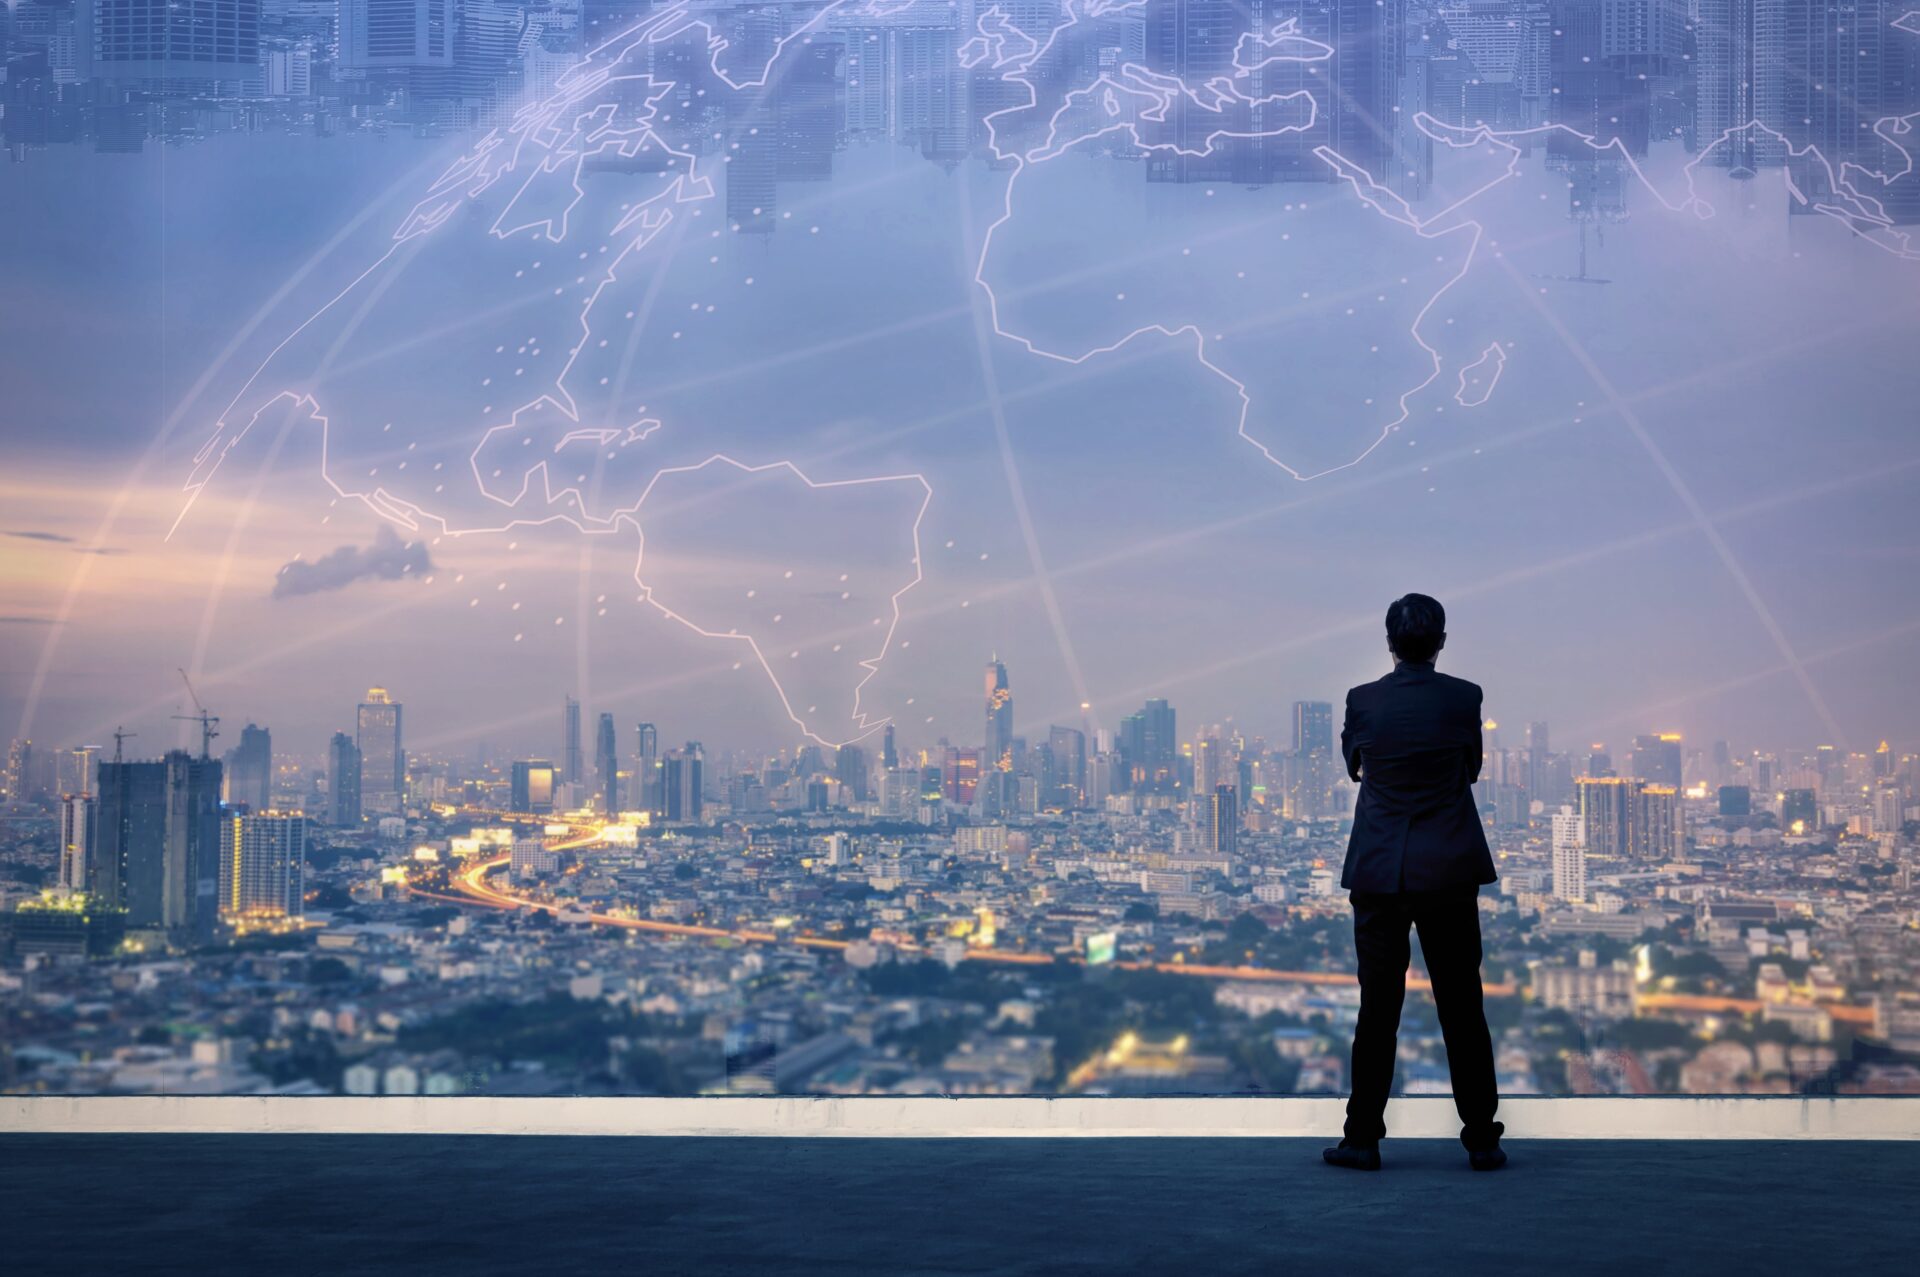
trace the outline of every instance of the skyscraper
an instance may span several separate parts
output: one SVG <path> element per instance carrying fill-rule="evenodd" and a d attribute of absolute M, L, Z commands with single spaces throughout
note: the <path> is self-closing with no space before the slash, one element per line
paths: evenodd
<path fill-rule="evenodd" d="M 664 760 L 663 777 L 665 817 L 669 822 L 698 823 L 702 820 L 703 800 L 703 752 L 698 742 L 688 742 L 684 749 L 670 751 Z"/>
<path fill-rule="evenodd" d="M 1084 731 L 1053 725 L 1049 730 L 1049 747 L 1054 764 L 1056 784 L 1070 795 L 1071 801 L 1069 805 L 1078 806 L 1084 801 L 1088 784 L 1086 739 Z"/>
<path fill-rule="evenodd" d="M 569 694 L 565 699 L 563 711 L 563 729 L 562 776 L 565 782 L 571 784 L 581 784 L 584 780 L 583 768 L 582 729 L 580 703 Z"/>
<path fill-rule="evenodd" d="M 985 674 L 985 716 L 984 761 L 988 768 L 1010 771 L 1012 767 L 1013 715 L 1011 693 L 1006 666 L 995 658 L 987 664 Z"/>
<path fill-rule="evenodd" d="M 1233 785 L 1219 784 L 1212 789 L 1210 803 L 1210 847 L 1216 855 L 1230 856 L 1237 853 L 1239 825 L 1237 790 Z"/>
<path fill-rule="evenodd" d="M 362 818 L 361 790 L 363 769 L 360 751 L 353 738 L 339 731 L 330 740 L 328 755 L 328 789 L 327 823 L 338 828 L 358 827 Z"/>
<path fill-rule="evenodd" d="M 363 812 L 376 815 L 399 813 L 405 808 L 406 760 L 403 744 L 402 705 L 392 700 L 385 688 L 369 688 L 366 701 L 358 707 L 356 743 L 361 759 L 361 804 Z"/>
<path fill-rule="evenodd" d="M 233 921 L 302 916 L 307 818 L 301 813 L 262 812 L 245 814 L 227 813 L 220 821 L 219 912 L 223 918 Z"/>
<path fill-rule="evenodd" d="M 649 722 L 642 722 L 636 725 L 636 750 L 633 780 L 637 807 L 657 817 L 664 814 L 662 782 L 662 770 L 659 756 L 657 727 Z"/>
<path fill-rule="evenodd" d="M 272 758 L 270 735 L 266 728 L 249 723 L 242 730 L 239 743 L 224 756 L 224 768 L 227 803 L 243 805 L 254 811 L 265 811 L 271 806 Z"/>
<path fill-rule="evenodd" d="M 843 799 L 865 803 L 868 799 L 868 761 L 864 749 L 857 745 L 850 744 L 839 747 L 836 753 L 835 766 L 836 779 L 843 788 Z"/>
<path fill-rule="evenodd" d="M 602 814 L 611 817 L 617 815 L 620 809 L 619 778 L 616 731 L 612 714 L 604 711 L 598 718 L 596 737 L 596 775 L 598 800 Z"/>
<path fill-rule="evenodd" d="M 1553 894 L 1560 899 L 1574 903 L 1584 903 L 1586 896 L 1586 827 L 1584 818 L 1569 807 L 1563 807 L 1551 819 L 1551 848 L 1553 883 Z"/>

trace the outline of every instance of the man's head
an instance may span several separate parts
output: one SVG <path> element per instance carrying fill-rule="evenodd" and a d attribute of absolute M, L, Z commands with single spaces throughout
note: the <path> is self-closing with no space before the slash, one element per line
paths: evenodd
<path fill-rule="evenodd" d="M 1390 604 L 1386 617 L 1386 628 L 1389 649 L 1399 662 L 1430 663 L 1444 646 L 1446 638 L 1444 609 L 1438 601 L 1424 594 L 1408 593 Z"/>

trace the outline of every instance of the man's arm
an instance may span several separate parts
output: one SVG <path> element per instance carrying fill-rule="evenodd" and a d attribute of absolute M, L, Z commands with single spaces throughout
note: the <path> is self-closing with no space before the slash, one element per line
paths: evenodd
<path fill-rule="evenodd" d="M 1350 779 L 1357 783 L 1361 780 L 1362 761 L 1359 740 L 1359 715 L 1356 709 L 1354 691 L 1350 690 L 1347 695 L 1344 720 L 1340 742 L 1342 754 Z"/>

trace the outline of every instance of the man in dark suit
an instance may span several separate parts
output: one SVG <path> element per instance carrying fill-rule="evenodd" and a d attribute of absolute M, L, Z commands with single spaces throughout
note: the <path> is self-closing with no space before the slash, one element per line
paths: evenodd
<path fill-rule="evenodd" d="M 1361 1003 L 1351 1055 L 1351 1091 L 1343 1140 L 1323 1153 L 1328 1164 L 1377 1170 L 1410 955 L 1409 928 L 1417 928 L 1447 1052 L 1463 1142 L 1476 1171 L 1504 1165 L 1491 1043 L 1482 1005 L 1477 889 L 1497 878 L 1471 789 L 1482 765 L 1481 688 L 1435 671 L 1434 661 L 1445 642 L 1445 610 L 1431 597 L 1410 593 L 1389 606 L 1385 627 L 1395 669 L 1383 678 L 1349 691 L 1341 743 L 1348 773 L 1361 786 L 1342 879 L 1353 908 Z"/>

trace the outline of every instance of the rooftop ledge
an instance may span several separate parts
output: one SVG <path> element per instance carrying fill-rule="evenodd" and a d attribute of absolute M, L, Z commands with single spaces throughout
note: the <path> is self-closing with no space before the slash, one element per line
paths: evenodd
<path fill-rule="evenodd" d="M 961 1138 L 1338 1137 L 1345 1106 L 1341 1097 L 810 1097 L 576 1097 L 0 1096 L 0 1133 L 67 1134 L 242 1134 L 706 1136 Z M 1920 1097 L 1528 1097 L 1506 1099 L 1499 1110 L 1510 1140 L 1920 1140 Z M 1386 1116 L 1392 1137 L 1454 1139 L 1459 1128 L 1450 1097 L 1394 1098 Z"/>

